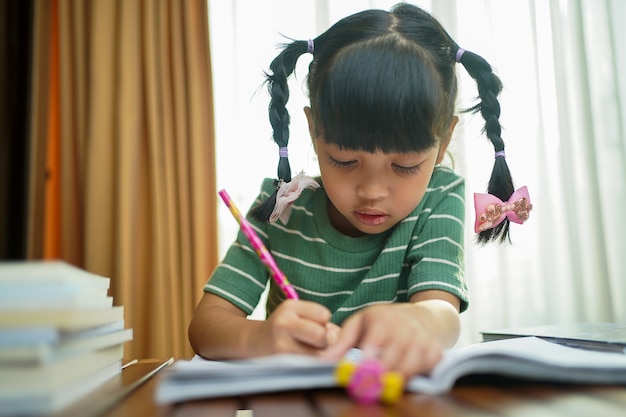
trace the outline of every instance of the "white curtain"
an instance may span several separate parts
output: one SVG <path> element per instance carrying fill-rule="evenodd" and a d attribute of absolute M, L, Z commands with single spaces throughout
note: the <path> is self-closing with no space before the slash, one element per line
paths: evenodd
<path fill-rule="evenodd" d="M 622 214 L 626 206 L 626 51 L 620 43 L 626 36 L 622 20 L 626 13 L 626 2 L 619 0 L 483 0 L 434 0 L 413 2 L 434 13 L 461 46 L 487 58 L 505 85 L 501 96 L 503 133 L 509 164 L 517 186 L 528 185 L 534 206 L 530 220 L 522 226 L 512 225 L 512 244 L 477 246 L 473 240 L 473 192 L 484 192 L 493 160 L 493 149 L 481 133 L 481 117 L 462 114 L 451 147 L 455 169 L 467 178 L 466 276 L 470 287 L 470 309 L 462 315 L 463 331 L 459 345 L 480 341 L 480 330 L 523 325 L 602 321 L 626 322 L 626 220 Z M 262 86 L 263 74 L 285 38 L 306 39 L 316 36 L 341 17 L 370 7 L 388 9 L 395 1 L 378 0 L 310 1 L 209 0 L 215 98 L 218 188 L 227 188 L 239 206 L 247 209 L 257 193 L 261 178 L 276 176 L 277 147 L 273 144 L 267 114 L 268 95 Z M 301 109 L 307 104 L 304 81 L 310 57 L 302 56 L 291 88 L 290 109 L 292 117 L 290 157 L 293 172 L 319 173 Z M 227 210 L 220 206 L 220 257 L 236 235 L 237 225 Z M 469 107 L 477 93 L 474 83 L 459 65 L 459 109 Z"/>

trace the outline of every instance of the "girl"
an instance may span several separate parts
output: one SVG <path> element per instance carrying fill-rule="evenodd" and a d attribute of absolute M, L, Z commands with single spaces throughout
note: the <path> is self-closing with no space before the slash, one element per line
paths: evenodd
<path fill-rule="evenodd" d="M 271 99 L 269 114 L 275 142 L 279 145 L 278 180 L 265 179 L 257 202 L 248 218 L 299 294 L 300 300 L 288 300 L 271 281 L 267 304 L 268 319 L 261 321 L 247 320 L 266 286 L 269 275 L 241 232 L 206 285 L 189 328 L 190 341 L 197 354 L 212 359 L 237 358 L 284 352 L 302 353 L 337 359 L 354 345 L 377 357 L 387 368 L 409 376 L 430 371 L 440 358 L 443 350 L 455 344 L 460 332 L 459 314 L 468 307 L 468 293 L 463 276 L 464 181 L 450 169 L 440 166 L 458 119 L 454 107 L 457 90 L 455 67 L 460 62 L 477 82 L 480 99 L 473 109 L 485 118 L 485 132 L 497 154 L 488 192 L 505 201 L 514 191 L 503 153 L 504 145 L 500 135 L 498 95 L 502 85 L 487 62 L 478 55 L 460 48 L 432 16 L 415 6 L 400 3 L 390 11 L 369 10 L 344 18 L 314 40 L 290 42 L 272 62 L 267 79 Z M 313 180 L 300 174 L 292 179 L 288 159 L 289 115 L 285 107 L 289 96 L 287 82 L 300 55 L 313 53 L 307 80 L 311 106 L 304 109 L 322 177 Z M 507 238 L 508 218 L 493 228 L 483 228 L 478 241 Z"/>

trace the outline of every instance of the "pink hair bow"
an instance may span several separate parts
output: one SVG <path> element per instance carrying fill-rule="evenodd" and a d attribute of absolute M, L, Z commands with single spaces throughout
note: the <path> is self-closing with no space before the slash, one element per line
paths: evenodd
<path fill-rule="evenodd" d="M 523 186 L 513 193 L 507 202 L 503 202 L 497 197 L 491 194 L 474 194 L 474 202 L 476 213 L 475 228 L 475 232 L 478 233 L 497 226 L 506 218 L 515 223 L 521 224 L 529 218 L 529 213 L 532 209 L 529 194 L 526 186 Z"/>

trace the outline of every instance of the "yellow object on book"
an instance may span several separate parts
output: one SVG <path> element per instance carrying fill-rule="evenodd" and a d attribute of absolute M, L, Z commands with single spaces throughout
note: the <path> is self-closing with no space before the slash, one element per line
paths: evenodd
<path fill-rule="evenodd" d="M 360 357 L 347 358 L 339 362 L 335 372 L 335 376 L 337 383 L 340 387 L 345 387 L 350 396 L 358 402 L 366 404 L 373 403 L 379 401 L 387 403 L 394 403 L 400 398 L 404 390 L 403 386 L 404 382 L 402 375 L 396 372 L 386 371 L 382 365 L 374 359 Z M 354 352 L 362 352 L 360 351 L 354 350 Z"/>

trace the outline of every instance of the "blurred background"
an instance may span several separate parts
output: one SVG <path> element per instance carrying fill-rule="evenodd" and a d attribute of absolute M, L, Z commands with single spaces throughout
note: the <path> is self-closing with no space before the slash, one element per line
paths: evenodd
<path fill-rule="evenodd" d="M 135 331 L 128 357 L 191 356 L 185 330 L 206 280 L 237 232 L 237 223 L 216 198 L 217 189 L 226 188 L 241 209 L 250 207 L 264 177 L 275 177 L 278 157 L 267 116 L 268 95 L 263 85 L 263 74 L 285 40 L 314 38 L 340 18 L 367 8 L 389 9 L 396 1 L 370 0 L 315 1 L 203 0 L 138 1 L 75 0 L 0 1 L 0 248 L 0 259 L 62 258 L 78 266 L 112 278 L 112 296 L 126 308 L 126 321 Z M 476 85 L 459 65 L 459 122 L 446 162 L 466 177 L 466 275 L 470 289 L 470 309 L 462 315 L 463 331 L 459 345 L 480 341 L 479 331 L 509 326 L 596 321 L 626 322 L 626 219 L 620 215 L 626 200 L 626 51 L 618 43 L 626 36 L 620 18 L 626 15 L 626 2 L 581 0 L 434 0 L 412 2 L 433 13 L 461 46 L 485 57 L 503 81 L 501 120 L 508 161 L 517 187 L 527 184 L 534 208 L 528 223 L 511 226 L 511 244 L 480 246 L 473 242 L 473 192 L 484 192 L 493 162 L 493 149 L 481 132 L 482 118 L 461 113 L 477 97 Z M 310 55 L 303 55 L 291 83 L 290 113 L 292 120 L 289 150 L 292 172 L 319 173 L 302 109 L 308 103 L 305 84 Z"/>

